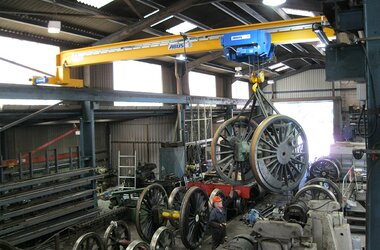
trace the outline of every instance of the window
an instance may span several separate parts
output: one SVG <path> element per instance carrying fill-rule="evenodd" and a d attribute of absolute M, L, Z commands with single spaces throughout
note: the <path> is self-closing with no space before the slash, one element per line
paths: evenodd
<path fill-rule="evenodd" d="M 238 80 L 232 83 L 232 98 L 235 99 L 249 99 L 249 95 L 248 82 Z M 237 105 L 237 108 L 240 109 L 244 107 L 244 105 Z"/>
<path fill-rule="evenodd" d="M 189 81 L 190 95 L 199 96 L 217 97 L 216 96 L 216 81 L 215 76 L 201 73 L 194 72 L 190 72 L 189 75 Z"/>
<path fill-rule="evenodd" d="M 136 61 L 131 60 L 129 61 L 118 61 L 113 63 L 114 90 L 131 91 L 141 92 L 158 93 L 162 93 L 162 77 L 161 66 L 159 65 Z M 161 106 L 162 103 L 123 102 L 122 102 L 114 102 L 114 106 Z"/>
<path fill-rule="evenodd" d="M 4 37 L 0 37 L 0 57 L 47 73 L 53 75 L 56 73 L 56 55 L 60 52 L 59 47 L 50 45 Z M 29 69 L 1 60 L 0 61 L 0 69 L 1 67 L 0 81 L 1 83 L 20 84 L 29 85 L 33 84 L 28 80 L 33 76 L 44 76 L 45 74 Z M 54 100 L 30 100 L 0 99 L 0 106 L 7 104 L 22 105 L 51 105 L 60 101 Z"/>
<path fill-rule="evenodd" d="M 286 115 L 296 120 L 302 127 L 306 133 L 309 149 L 309 161 L 312 162 L 317 158 L 324 156 L 328 156 L 330 152 L 330 145 L 334 143 L 333 130 L 333 101 L 318 101 L 314 102 L 310 101 L 311 102 L 276 102 L 274 104 L 281 114 Z"/>

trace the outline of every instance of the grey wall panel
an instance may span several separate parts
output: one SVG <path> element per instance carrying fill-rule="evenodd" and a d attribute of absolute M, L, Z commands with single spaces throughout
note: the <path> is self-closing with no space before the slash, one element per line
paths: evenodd
<path fill-rule="evenodd" d="M 45 144 L 69 131 L 74 128 L 72 124 L 66 124 L 68 125 L 40 126 L 20 127 L 11 129 L 4 132 L 7 147 L 5 159 L 13 159 L 17 158 L 19 153 L 27 153 L 40 146 Z M 44 155 L 45 150 L 57 149 L 57 153 L 65 153 L 69 152 L 69 148 L 79 146 L 80 140 L 80 136 L 76 135 L 73 133 L 52 144 L 45 149 L 42 150 L 35 153 L 34 156 Z M 95 130 L 96 151 L 105 150 L 107 147 L 107 140 L 105 130 L 105 124 L 97 124 Z"/>
<path fill-rule="evenodd" d="M 62 135 L 72 129 L 73 129 L 73 125 L 57 125 L 53 126 L 43 126 L 21 127 L 14 129 L 14 148 L 12 154 L 8 156 L 13 159 L 20 153 L 24 154 L 29 152 L 42 145 Z M 71 134 L 54 143 L 47 147 L 48 150 L 57 149 L 57 153 L 65 153 L 69 151 L 69 147 L 73 147 L 79 145 L 79 135 Z M 43 155 L 45 150 L 44 148 L 43 150 L 35 153 L 35 156 Z"/>
<path fill-rule="evenodd" d="M 119 149 L 122 154 L 133 154 L 136 150 L 137 158 L 137 162 L 143 164 L 148 163 L 154 163 L 159 167 L 159 148 L 161 147 L 161 143 L 168 142 L 172 142 L 175 134 L 175 116 L 167 116 L 163 117 L 155 117 L 143 119 L 138 119 L 126 122 L 112 124 L 110 128 L 111 134 L 112 159 L 113 167 L 116 171 L 117 167 L 117 153 Z M 158 175 L 158 169 L 155 170 L 156 176 Z"/>
<path fill-rule="evenodd" d="M 286 78 L 279 80 L 273 85 L 269 85 L 263 89 L 269 99 L 306 99 L 311 98 L 316 99 L 320 98 L 333 97 L 333 95 L 340 97 L 344 100 L 343 106 L 350 104 L 347 106 L 358 105 L 355 88 L 356 84 L 352 82 L 334 82 L 334 88 L 332 82 L 327 82 L 325 79 L 325 69 L 317 69 L 315 70 L 311 70 Z M 335 88 L 335 94 L 333 91 Z"/>
<path fill-rule="evenodd" d="M 90 68 L 90 79 L 91 87 L 101 89 L 113 89 L 113 66 L 112 62 L 107 64 L 103 64 L 91 65 Z"/>
<path fill-rule="evenodd" d="M 331 82 L 325 82 L 325 71 L 322 69 L 318 69 L 316 70 L 311 70 L 277 81 L 274 86 L 276 90 L 275 97 L 276 99 L 299 98 L 327 97 L 332 96 L 332 86 Z M 322 90 L 326 89 L 329 91 L 315 91 L 318 90 Z M 305 90 L 313 90 L 313 92 L 308 92 Z M 285 92 L 291 90 L 291 92 Z"/>

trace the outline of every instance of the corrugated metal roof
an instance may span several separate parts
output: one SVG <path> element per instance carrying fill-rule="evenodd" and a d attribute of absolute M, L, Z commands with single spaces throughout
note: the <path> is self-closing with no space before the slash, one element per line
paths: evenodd
<path fill-rule="evenodd" d="M 120 30 L 128 25 L 138 25 L 145 15 L 157 9 L 162 10 L 157 14 L 172 8 L 174 17 L 153 27 L 145 26 L 135 34 L 124 40 L 130 40 L 151 37 L 158 34 L 164 34 L 167 29 L 185 20 L 199 24 L 201 29 L 208 28 L 212 29 L 254 23 L 261 21 L 276 21 L 295 17 L 281 17 L 276 8 L 271 8 L 260 4 L 242 3 L 238 4 L 234 2 L 225 1 L 209 2 L 201 2 L 191 5 L 186 8 L 176 10 L 173 6 L 187 2 L 183 1 L 139 0 L 124 1 L 116 0 L 99 9 L 78 2 L 74 0 L 2 0 L 0 4 L 0 34 L 58 45 L 66 49 L 87 46 Z M 241 66 L 220 57 L 196 66 L 195 70 L 217 74 L 234 75 L 234 66 Z M 276 54 L 278 59 L 290 53 L 302 53 L 307 57 L 318 52 L 311 46 L 307 44 L 302 44 L 296 48 L 291 45 L 278 46 Z M 299 70 L 308 65 L 317 65 L 324 66 L 323 60 L 303 59 L 298 57 L 285 63 L 292 68 L 279 74 L 284 75 Z M 322 13 L 322 4 L 314 1 L 304 1 L 296 0 L 288 5 L 296 3 L 298 8 L 316 11 L 316 15 Z M 51 18 L 62 22 L 62 32 L 58 34 L 50 34 L 46 32 L 47 23 Z M 272 78 L 280 76 L 274 72 L 267 72 L 267 77 Z M 190 61 L 199 58 L 203 54 L 192 55 Z M 247 69 L 247 64 L 242 66 Z M 171 62 L 175 61 L 172 57 Z"/>

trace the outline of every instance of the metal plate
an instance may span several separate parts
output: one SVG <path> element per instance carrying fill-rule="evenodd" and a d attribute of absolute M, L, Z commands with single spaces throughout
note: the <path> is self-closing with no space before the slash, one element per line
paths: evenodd
<path fill-rule="evenodd" d="M 106 230 L 103 237 L 105 244 L 105 249 L 108 250 L 122 250 L 128 245 L 131 240 L 130 230 L 129 229 L 127 223 L 121 220 L 117 221 L 111 221 L 110 224 Z"/>
<path fill-rule="evenodd" d="M 332 192 L 325 188 L 319 185 L 311 185 L 305 186 L 298 191 L 295 196 L 295 200 L 301 200 L 307 203 L 308 201 L 313 200 L 328 200 L 337 201 L 335 196 Z"/>
<path fill-rule="evenodd" d="M 257 123 L 253 120 L 249 121 L 247 117 L 241 116 L 239 118 L 234 117 L 224 122 L 217 130 L 213 138 L 211 146 L 211 156 L 213 164 L 215 167 L 217 172 L 222 179 L 232 185 L 243 185 L 252 184 L 255 180 L 249 162 L 249 148 L 251 144 L 252 135 L 257 127 Z"/>
<path fill-rule="evenodd" d="M 89 250 L 105 250 L 103 240 L 98 234 L 93 232 L 89 232 L 79 237 L 75 243 L 72 249 L 73 250 L 80 250 L 84 249 Z"/>
<path fill-rule="evenodd" d="M 168 206 L 170 210 L 173 210 L 180 211 L 181 205 L 186 192 L 186 187 L 182 186 L 183 187 L 177 187 L 173 189 L 169 197 L 168 202 L 169 203 Z M 169 221 L 171 225 L 177 229 L 179 228 L 179 221 L 175 219 L 170 219 Z"/>
<path fill-rule="evenodd" d="M 272 115 L 263 120 L 257 128 L 254 133 L 250 150 L 250 161 L 254 175 L 259 184 L 270 192 L 281 193 L 295 189 L 300 182 L 306 171 L 308 163 L 308 145 L 305 133 L 297 121 L 284 115 Z"/>
<path fill-rule="evenodd" d="M 173 233 L 171 230 L 164 226 L 162 226 L 155 232 L 152 238 L 152 240 L 150 244 L 150 250 L 168 250 L 175 249 L 175 238 Z"/>
<path fill-rule="evenodd" d="M 335 196 L 337 201 L 340 203 L 342 203 L 343 197 L 342 193 L 339 188 L 338 185 L 329 179 L 325 178 L 314 178 L 305 183 L 305 186 L 310 185 L 315 185 L 313 184 L 319 185 L 327 189 L 332 192 Z"/>
<path fill-rule="evenodd" d="M 136 208 L 136 228 L 141 238 L 149 243 L 155 231 L 160 227 L 166 225 L 167 220 L 161 214 L 163 210 L 168 208 L 168 198 L 165 189 L 161 185 L 157 184 L 152 184 L 145 188 L 143 192 L 140 195 Z"/>
<path fill-rule="evenodd" d="M 150 248 L 149 244 L 143 241 L 139 240 L 135 240 L 133 241 L 132 241 L 126 249 L 127 250 L 149 250 Z"/>
<path fill-rule="evenodd" d="M 205 235 L 209 218 L 209 210 L 208 201 L 209 197 L 203 190 L 198 187 L 191 187 L 186 193 L 181 206 L 180 221 L 180 233 L 182 242 L 186 248 L 190 249 L 194 249 L 198 248 L 201 244 Z"/>

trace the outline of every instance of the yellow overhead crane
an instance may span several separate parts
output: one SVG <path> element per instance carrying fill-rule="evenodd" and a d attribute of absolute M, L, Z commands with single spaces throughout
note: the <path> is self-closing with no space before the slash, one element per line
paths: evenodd
<path fill-rule="evenodd" d="M 57 55 L 56 60 L 57 68 L 55 77 L 49 77 L 33 76 L 33 84 L 37 85 L 41 83 L 54 84 L 79 88 L 83 87 L 83 80 L 70 78 L 70 68 L 80 66 L 111 62 L 121 60 L 128 60 L 149 58 L 169 55 L 182 54 L 185 50 L 187 54 L 214 51 L 223 49 L 220 43 L 220 38 L 227 33 L 251 30 L 264 30 L 270 33 L 273 44 L 305 43 L 319 40 L 312 28 L 313 24 L 319 24 L 323 27 L 323 31 L 329 39 L 333 39 L 335 34 L 333 29 L 326 27 L 327 20 L 324 16 L 302 18 L 253 24 L 208 30 L 188 33 L 185 38 L 180 35 L 171 35 L 138 40 L 128 41 L 96 46 L 64 51 Z"/>

